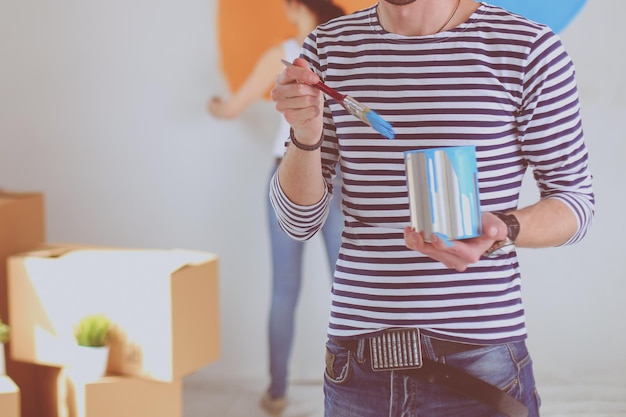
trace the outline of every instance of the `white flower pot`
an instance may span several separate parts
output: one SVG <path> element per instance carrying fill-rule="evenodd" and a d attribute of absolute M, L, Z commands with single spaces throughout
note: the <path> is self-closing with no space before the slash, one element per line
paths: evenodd
<path fill-rule="evenodd" d="M 97 347 L 76 346 L 74 350 L 71 363 L 68 367 L 68 371 L 78 380 L 85 382 L 95 381 L 105 375 L 107 366 L 109 350 L 109 346 Z"/>
<path fill-rule="evenodd" d="M 5 354 L 4 344 L 2 343 L 0 343 L 0 375 L 5 375 L 6 373 Z"/>

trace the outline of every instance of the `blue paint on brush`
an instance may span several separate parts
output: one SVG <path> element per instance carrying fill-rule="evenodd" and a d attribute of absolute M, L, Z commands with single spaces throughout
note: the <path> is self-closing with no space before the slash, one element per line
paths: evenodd
<path fill-rule="evenodd" d="M 383 136 L 389 139 L 395 139 L 395 132 L 392 127 L 390 123 L 385 120 L 373 110 L 369 109 L 366 114 L 367 120 L 370 125 Z"/>

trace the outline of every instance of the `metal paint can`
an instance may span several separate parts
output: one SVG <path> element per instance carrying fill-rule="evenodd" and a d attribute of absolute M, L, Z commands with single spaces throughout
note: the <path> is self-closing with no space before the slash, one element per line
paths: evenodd
<path fill-rule="evenodd" d="M 480 207 L 476 153 L 474 146 L 457 146 L 455 147 L 435 148 L 405 152 L 405 161 L 411 222 L 412 227 L 418 231 L 423 231 L 427 240 L 434 233 L 450 240 L 464 239 L 479 236 L 482 229 L 482 215 Z"/>

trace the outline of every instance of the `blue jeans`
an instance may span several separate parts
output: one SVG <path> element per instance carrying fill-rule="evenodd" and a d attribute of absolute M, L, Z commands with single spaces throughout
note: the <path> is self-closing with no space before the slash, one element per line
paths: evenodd
<path fill-rule="evenodd" d="M 289 237 L 280 227 L 268 199 L 268 219 L 270 231 L 273 273 L 271 303 L 269 322 L 269 349 L 270 395 L 274 398 L 284 397 L 286 392 L 288 373 L 288 364 L 293 343 L 295 311 L 301 287 L 304 242 L 298 241 Z M 341 206 L 340 188 L 335 186 L 329 215 L 325 224 L 321 230 L 330 269 L 329 284 L 331 283 L 341 243 L 341 236 L 344 221 Z"/>
<path fill-rule="evenodd" d="M 372 371 L 369 356 L 364 354 L 361 347 L 354 353 L 339 345 L 331 338 L 327 343 L 327 367 L 324 378 L 325 408 L 325 417 L 503 417 L 503 415 L 477 401 L 458 394 L 443 386 L 405 375 L 397 371 Z M 483 380 L 504 390 L 525 404 L 529 411 L 529 417 L 538 417 L 540 401 L 536 391 L 531 359 L 524 342 L 493 346 L 437 357 L 433 354 L 429 337 L 422 336 L 423 356 L 463 369 L 467 372 Z"/>

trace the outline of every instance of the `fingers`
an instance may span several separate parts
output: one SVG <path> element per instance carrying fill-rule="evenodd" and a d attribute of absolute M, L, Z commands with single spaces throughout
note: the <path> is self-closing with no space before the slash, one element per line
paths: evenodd
<path fill-rule="evenodd" d="M 222 102 L 221 98 L 217 96 L 213 96 L 207 103 L 207 109 L 208 113 L 215 117 L 219 117 L 220 115 L 220 110 Z"/>
<path fill-rule="evenodd" d="M 447 267 L 462 272 L 466 270 L 470 264 L 476 261 L 477 257 L 473 254 L 473 250 L 460 242 L 454 242 L 435 234 L 431 235 L 428 243 L 425 238 L 423 232 L 417 232 L 411 227 L 404 228 L 404 237 L 406 246 L 410 249 L 415 250 L 436 260 L 442 263 Z"/>
<path fill-rule="evenodd" d="M 320 79 L 313 72 L 309 70 L 308 65 L 303 59 L 294 61 L 308 66 L 306 68 L 301 66 L 293 66 L 287 67 L 277 76 L 274 88 L 271 90 L 270 95 L 275 104 L 278 111 L 283 112 L 289 109 L 302 109 L 311 106 L 321 107 L 323 103 L 321 92 L 317 88 L 310 86 Z"/>
<path fill-rule="evenodd" d="M 278 110 L 287 109 L 300 109 L 312 106 L 320 107 L 323 102 L 321 99 L 321 92 L 314 88 L 305 84 L 295 83 L 290 84 L 285 84 L 281 86 L 278 85 L 273 88 L 270 94 L 272 99 L 276 104 Z"/>
<path fill-rule="evenodd" d="M 271 94 L 276 110 L 283 114 L 285 119 L 298 133 L 298 137 L 307 141 L 307 137 L 317 140 L 321 134 L 323 110 L 323 100 L 319 91 L 305 84 L 291 84 L 283 88 L 275 88 Z M 301 132 L 302 127 L 308 131 Z"/>
<path fill-rule="evenodd" d="M 294 64 L 284 68 L 282 72 L 277 76 L 275 85 L 270 94 L 275 106 L 276 110 L 283 114 L 286 121 L 293 127 L 297 137 L 305 143 L 318 140 L 321 134 L 324 99 L 321 91 L 311 85 L 319 82 L 319 77 L 311 71 L 306 60 L 299 58 L 294 60 Z"/>
<path fill-rule="evenodd" d="M 483 237 L 496 241 L 502 240 L 506 238 L 508 232 L 505 224 L 496 216 L 489 212 L 485 212 L 483 215 Z"/>
<path fill-rule="evenodd" d="M 309 85 L 313 85 L 320 81 L 320 78 L 311 70 L 307 61 L 301 58 L 298 58 L 294 60 L 293 64 L 285 67 L 281 73 L 277 76 L 276 83 L 278 85 L 296 83 L 300 83 Z"/>
<path fill-rule="evenodd" d="M 429 243 L 425 238 L 423 232 L 417 232 L 411 227 L 405 227 L 404 232 L 405 242 L 410 249 L 417 250 L 424 253 L 430 249 L 443 250 L 447 250 L 454 247 L 455 243 L 442 234 L 435 233 L 430 236 Z"/>
<path fill-rule="evenodd" d="M 405 243 L 408 248 L 416 251 L 420 251 L 420 248 L 423 247 L 424 241 L 423 236 L 415 231 L 412 227 L 407 226 L 404 230 L 404 235 Z"/>

